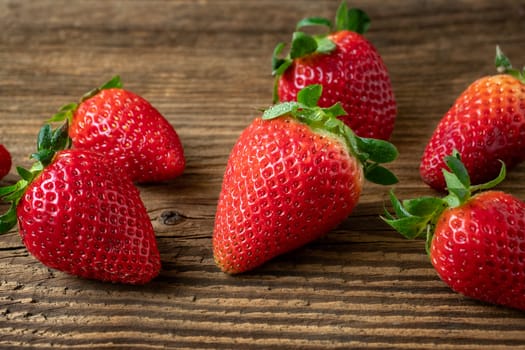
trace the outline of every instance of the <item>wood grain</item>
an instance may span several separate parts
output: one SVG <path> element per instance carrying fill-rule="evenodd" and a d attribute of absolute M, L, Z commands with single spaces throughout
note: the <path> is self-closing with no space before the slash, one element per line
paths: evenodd
<path fill-rule="evenodd" d="M 39 125 L 54 111 L 115 74 L 121 75 L 127 88 L 147 98 L 174 125 L 184 144 L 188 165 L 185 174 L 172 182 L 139 187 L 157 234 L 163 265 L 162 275 L 144 287 L 114 285 L 79 279 L 44 267 L 27 253 L 15 229 L 0 239 L 0 349 L 162 349 L 166 348 L 253 349 L 283 348 L 308 349 L 327 348 L 428 349 L 525 349 L 525 318 L 522 312 L 477 302 L 454 293 L 439 280 L 425 254 L 423 241 L 403 241 L 379 219 L 388 189 L 367 184 L 358 207 L 348 219 L 326 237 L 272 261 L 252 272 L 234 277 L 223 274 L 214 266 L 211 243 L 215 207 L 228 154 L 240 132 L 271 100 L 270 56 L 276 42 L 288 41 L 298 19 L 312 15 L 331 17 L 340 1 L 297 0 L 129 1 L 0 0 L 0 142 L 9 148 L 17 165 L 27 165 Z M 417 170 L 422 149 L 438 121 L 465 87 L 483 75 L 492 74 L 495 47 L 498 43 L 517 66 L 525 64 L 525 2 L 477 0 L 388 1 L 371 0 L 350 2 L 368 12 L 373 22 L 367 37 L 374 43 L 389 69 L 400 110 L 393 139 L 402 156 L 390 166 L 402 180 L 395 190 L 403 198 L 434 193 L 421 183 Z M 525 199 L 525 165 L 512 171 L 501 188 Z M 14 170 L 1 184 L 16 182 Z"/>

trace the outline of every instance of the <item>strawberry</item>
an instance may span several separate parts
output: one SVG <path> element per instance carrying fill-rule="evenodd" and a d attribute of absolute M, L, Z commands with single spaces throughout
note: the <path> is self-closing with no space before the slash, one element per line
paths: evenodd
<path fill-rule="evenodd" d="M 91 91 L 84 95 L 79 103 L 74 103 L 63 106 L 51 121 L 68 120 L 70 124 L 69 133 L 75 148 L 89 149 L 103 154 L 112 161 L 115 167 L 122 168 L 136 182 L 153 182 L 169 180 L 178 176 L 183 172 L 185 165 L 183 148 L 177 133 L 165 118 L 145 99 L 123 88 L 118 76 L 102 86 Z"/>
<path fill-rule="evenodd" d="M 11 203 L 9 211 L 0 217 L 0 232 L 5 233 L 18 222 L 19 232 L 23 242 L 29 252 L 48 267 L 86 278 L 130 284 L 144 284 L 156 276 L 160 269 L 160 258 L 152 225 L 138 191 L 125 172 L 115 169 L 106 157 L 85 149 L 62 149 L 69 142 L 66 125 L 53 131 L 47 124 L 39 133 L 38 152 L 31 156 L 36 161 L 30 170 L 18 168 L 21 179 L 17 184 L 0 189 L 0 198 Z"/>
<path fill-rule="evenodd" d="M 261 118 L 257 118 L 243 131 L 232 150 L 227 164 L 217 208 L 213 236 L 214 257 L 217 265 L 226 273 L 235 274 L 253 269 L 276 256 L 297 248 L 325 234 L 334 228 L 348 216 L 357 203 L 362 189 L 364 177 L 372 181 L 385 184 L 395 183 L 397 179 L 392 173 L 378 164 L 394 160 L 398 154 L 396 148 L 387 141 L 359 138 L 342 122 L 335 117 L 345 113 L 339 103 L 327 109 L 316 106 L 322 92 L 321 85 L 312 85 L 302 90 L 298 95 L 298 102 L 287 102 L 273 106 L 265 112 Z"/>
<path fill-rule="evenodd" d="M 8 151 L 4 145 L 0 144 L 0 180 L 8 174 L 10 170 L 12 165 L 12 161 L 10 153 Z"/>
<path fill-rule="evenodd" d="M 497 47 L 496 65 L 502 74 L 480 78 L 470 85 L 458 98 L 438 124 L 425 148 L 420 165 L 420 173 L 423 181 L 436 190 L 441 191 L 445 190 L 445 181 L 441 169 L 445 167 L 443 160 L 445 156 L 451 153 L 453 149 L 457 149 L 462 156 L 462 160 L 470 175 L 473 184 L 479 184 L 497 176 L 499 160 L 504 161 L 508 169 L 525 160 L 525 154 L 523 150 L 525 146 L 525 69 L 521 72 L 513 69 L 509 61 Z"/>
<path fill-rule="evenodd" d="M 286 58 L 279 58 L 285 44 L 279 43 L 275 48 L 272 61 L 273 71 L 276 81 L 274 101 L 295 101 L 298 93 L 302 88 L 311 84 L 323 84 L 324 90 L 318 105 L 326 108 L 340 101 L 347 114 L 339 117 L 359 136 L 389 140 L 393 131 L 397 112 L 397 107 L 387 68 L 377 50 L 363 35 L 368 29 L 370 22 L 368 15 L 360 9 L 348 9 L 344 0 L 337 10 L 335 25 L 329 20 L 324 18 L 306 18 L 299 22 L 293 35 L 290 51 Z M 300 31 L 304 27 L 313 25 L 325 26 L 329 28 L 329 33 L 313 36 Z"/>
<path fill-rule="evenodd" d="M 444 161 L 452 171 L 444 170 L 444 175 L 449 192 L 445 198 L 425 197 L 401 202 L 391 193 L 392 202 L 397 218 L 387 212 L 385 221 L 408 238 L 414 238 L 424 233 L 427 235 L 427 249 L 431 262 L 440 278 L 455 291 L 472 298 L 487 302 L 525 310 L 525 253 L 524 249 L 525 225 L 525 203 L 510 194 L 489 189 L 502 181 L 505 176 L 505 166 L 503 162 L 498 178 L 483 184 L 472 185 L 466 168 L 460 160 L 457 152 L 451 156 L 447 156 Z M 480 193 L 474 193 L 481 190 L 488 190 Z"/>

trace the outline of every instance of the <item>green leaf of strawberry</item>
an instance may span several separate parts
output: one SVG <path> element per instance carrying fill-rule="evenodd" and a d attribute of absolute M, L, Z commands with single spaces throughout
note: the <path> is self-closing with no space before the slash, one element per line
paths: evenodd
<path fill-rule="evenodd" d="M 398 152 L 396 148 L 388 141 L 369 138 L 364 138 L 356 137 L 358 144 L 359 149 L 366 150 L 367 155 L 369 160 L 379 163 L 386 163 L 394 161 L 398 156 Z"/>
<path fill-rule="evenodd" d="M 450 171 L 443 169 L 449 194 L 445 198 L 428 197 L 406 200 L 401 203 L 391 191 L 391 203 L 398 218 L 396 218 L 389 213 L 385 213 L 384 221 L 393 227 L 400 233 L 406 237 L 415 238 L 423 233 L 432 232 L 437 221 L 444 209 L 458 207 L 468 202 L 477 191 L 490 189 L 499 184 L 505 177 L 505 165 L 502 161 L 500 173 L 497 178 L 481 185 L 474 186 L 470 185 L 470 177 L 464 165 L 461 161 L 460 154 L 455 150 L 452 155 L 446 157 L 445 162 L 449 167 Z M 411 220 L 406 220 L 409 216 Z"/>
<path fill-rule="evenodd" d="M 16 211 L 16 206 L 15 204 L 11 204 L 7 212 L 1 215 L 0 216 L 0 234 L 2 234 L 6 233 L 12 228 L 16 225 L 17 220 Z"/>
<path fill-rule="evenodd" d="M 272 57 L 272 75 L 277 76 L 278 76 L 282 75 L 287 68 L 292 64 L 292 60 L 291 59 L 283 58 L 279 58 L 286 44 L 284 43 L 278 43 L 274 49 Z"/>
<path fill-rule="evenodd" d="M 63 149 L 69 148 L 70 143 L 71 141 L 68 135 L 68 123 L 67 121 L 54 131 L 49 124 L 45 124 L 41 129 L 38 135 L 37 142 L 37 152 L 31 155 L 31 157 L 41 163 L 45 167 L 51 162 L 56 152 Z"/>
<path fill-rule="evenodd" d="M 511 63 L 507 56 L 503 53 L 499 46 L 496 46 L 496 52 L 495 63 L 498 73 L 508 74 L 516 78 L 525 84 L 525 67 L 520 71 L 513 68 Z"/>
<path fill-rule="evenodd" d="M 373 183 L 384 185 L 392 185 L 397 183 L 398 181 L 397 177 L 389 170 L 386 168 L 376 164 L 372 165 L 374 166 L 369 166 L 365 168 L 365 178 L 369 181 Z"/>
<path fill-rule="evenodd" d="M 298 30 L 304 27 L 311 26 L 324 26 L 331 30 L 332 26 L 332 22 L 329 20 L 325 18 L 319 17 L 308 17 L 310 18 L 305 18 L 299 21 L 296 26 L 296 30 Z"/>
<path fill-rule="evenodd" d="M 256 118 L 242 133 L 232 149 L 225 172 L 216 212 L 213 237 L 214 257 L 217 265 L 225 272 L 233 274 L 250 270 L 283 253 L 299 247 L 325 234 L 349 216 L 359 199 L 365 178 L 378 183 L 389 184 L 397 182 L 397 178 L 379 163 L 397 158 L 397 151 L 393 145 L 381 140 L 361 139 L 336 116 L 346 113 L 338 102 L 329 108 L 322 108 L 317 105 L 322 94 L 322 85 L 309 85 L 300 91 L 296 101 L 274 105 L 264 112 L 261 118 Z"/>
<path fill-rule="evenodd" d="M 311 108 L 317 107 L 318 103 L 322 93 L 322 86 L 318 85 L 311 85 L 304 88 L 298 93 L 297 102 Z"/>
<path fill-rule="evenodd" d="M 105 90 L 116 88 L 122 89 L 123 85 L 121 81 L 120 76 L 116 75 L 118 76 L 115 76 L 107 82 L 103 84 L 99 87 L 93 89 L 84 94 L 81 98 L 81 99 L 80 103 L 94 96 L 100 92 L 100 91 Z"/>
<path fill-rule="evenodd" d="M 311 36 L 305 33 L 301 32 L 294 32 L 290 52 L 290 58 L 293 59 L 304 56 L 311 53 L 315 52 L 318 46 L 316 40 Z"/>
<path fill-rule="evenodd" d="M 370 25 L 370 18 L 362 9 L 354 8 L 348 9 L 346 1 L 342 1 L 336 13 L 336 25 L 335 30 L 347 30 L 355 32 L 362 34 L 366 33 Z"/>
<path fill-rule="evenodd" d="M 268 120 L 274 119 L 286 114 L 292 113 L 302 106 L 296 102 L 287 102 L 280 104 L 274 105 L 265 110 L 262 117 L 263 119 Z"/>

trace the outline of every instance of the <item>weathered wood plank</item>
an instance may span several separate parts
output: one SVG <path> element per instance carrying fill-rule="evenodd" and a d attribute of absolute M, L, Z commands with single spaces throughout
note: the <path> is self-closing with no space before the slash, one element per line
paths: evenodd
<path fill-rule="evenodd" d="M 276 259 L 253 272 L 234 277 L 223 274 L 214 266 L 211 243 L 215 207 L 228 154 L 240 132 L 271 100 L 270 56 L 276 42 L 288 40 L 298 18 L 314 15 L 331 17 L 339 1 L 299 0 L 129 1 L 0 0 L 0 142 L 8 146 L 17 164 L 27 165 L 37 129 L 55 110 L 117 73 L 123 77 L 126 87 L 149 99 L 177 129 L 185 148 L 189 167 L 181 178 L 170 182 L 139 187 L 157 234 L 163 265 L 162 274 L 149 285 L 138 287 L 111 285 L 79 279 L 44 267 L 26 252 L 15 229 L 0 240 L 0 348 L 116 349 L 207 348 L 300 348 L 507 349 L 525 346 L 525 319 L 521 312 L 473 301 L 450 291 L 435 274 L 424 252 L 424 241 L 403 241 L 378 218 L 388 194 L 384 187 L 367 184 L 358 207 L 340 227 L 318 241 Z M 368 36 L 381 53 L 389 69 L 400 110 L 393 140 L 402 154 L 391 167 L 403 181 L 395 189 L 402 198 L 434 193 L 418 179 L 419 158 L 435 124 L 465 87 L 480 76 L 493 73 L 493 54 L 498 43 L 517 66 L 525 63 L 525 2 L 508 0 L 416 1 L 390 2 L 371 0 L 350 3 L 366 10 L 373 20 Z M 512 171 L 501 188 L 525 199 L 525 164 Z M 17 180 L 13 170 L 1 185 Z"/>

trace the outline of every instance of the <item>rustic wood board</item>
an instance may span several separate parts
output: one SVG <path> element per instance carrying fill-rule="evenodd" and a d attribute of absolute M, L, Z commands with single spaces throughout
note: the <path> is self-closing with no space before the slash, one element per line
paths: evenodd
<path fill-rule="evenodd" d="M 486 349 L 525 348 L 525 315 L 518 311 L 477 302 L 454 293 L 439 280 L 425 254 L 423 241 L 405 241 L 379 220 L 387 196 L 387 188 L 367 184 L 358 207 L 348 219 L 326 237 L 272 261 L 252 272 L 233 277 L 223 274 L 214 266 L 211 243 L 215 207 L 228 154 L 241 130 L 271 102 L 270 56 L 276 42 L 288 40 L 298 19 L 314 15 L 331 17 L 339 1 L 298 0 L 130 1 L 0 0 L 0 141 L 10 149 L 17 164 L 27 165 L 38 128 L 56 109 L 118 73 L 127 88 L 149 99 L 174 125 L 184 144 L 188 165 L 185 174 L 172 182 L 139 187 L 157 234 L 163 266 L 160 276 L 147 286 L 133 287 L 88 281 L 47 269 L 27 253 L 15 229 L 0 239 L 0 347 L 12 349 L 47 348 L 70 349 L 251 348 L 319 348 Z M 493 59 L 496 44 L 500 45 L 516 65 L 525 64 L 525 2 L 508 0 L 420 1 L 398 1 L 362 0 L 350 4 L 365 9 L 373 20 L 368 36 L 380 52 L 389 69 L 400 111 L 392 140 L 402 155 L 391 166 L 401 179 L 396 193 L 403 198 L 434 193 L 420 181 L 417 171 L 422 150 L 435 125 L 461 91 L 475 79 L 494 72 Z M 501 188 L 525 200 L 525 165 L 512 171 Z M 14 170 L 1 184 L 16 182 Z"/>

